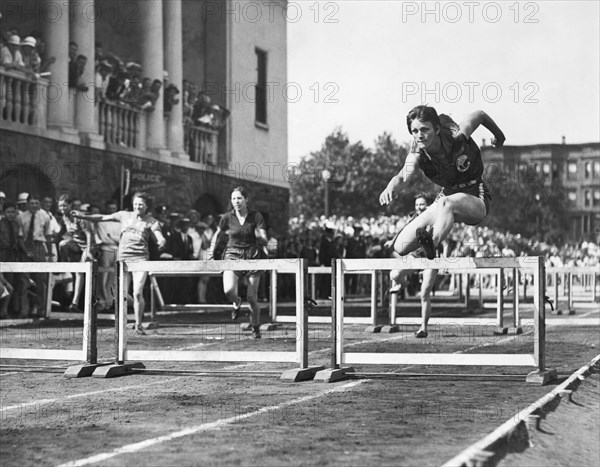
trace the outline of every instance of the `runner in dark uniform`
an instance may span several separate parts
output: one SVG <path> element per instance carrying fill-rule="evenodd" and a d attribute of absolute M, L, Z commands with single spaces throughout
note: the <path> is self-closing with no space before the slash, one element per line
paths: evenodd
<path fill-rule="evenodd" d="M 479 149 L 470 136 L 481 124 L 495 135 L 491 143 L 497 147 L 502 146 L 505 139 L 504 134 L 490 117 L 483 111 L 477 111 L 469 115 L 457 126 L 451 118 L 444 115 L 439 116 L 433 107 L 425 106 L 417 106 L 410 111 L 407 117 L 407 126 L 414 139 L 413 145 L 402 169 L 390 182 L 379 198 L 381 204 L 386 205 L 391 202 L 402 181 L 406 182 L 418 166 L 430 180 L 443 188 L 436 200 L 431 206 L 406 226 L 394 242 L 394 250 L 402 256 L 414 251 L 420 244 L 424 249 L 429 260 L 435 258 L 435 249 L 450 232 L 455 222 L 463 222 L 470 225 L 476 225 L 483 221 L 490 209 L 491 197 L 482 179 L 483 163 Z"/>
<path fill-rule="evenodd" d="M 221 233 L 227 234 L 229 238 L 223 257 L 226 260 L 242 260 L 266 258 L 265 249 L 268 241 L 265 222 L 261 213 L 257 211 L 250 211 L 247 206 L 248 194 L 244 187 L 235 187 L 231 193 L 231 203 L 234 209 L 222 217 L 217 230 L 213 238 L 209 252 L 209 259 L 213 259 L 213 253 Z M 260 308 L 258 302 L 258 290 L 260 282 L 260 277 L 264 271 L 224 271 L 223 280 L 224 291 L 228 298 L 233 304 L 232 319 L 236 320 L 243 300 L 238 295 L 238 282 L 240 278 L 245 279 L 248 285 L 247 294 L 247 299 L 252 311 L 252 323 L 253 335 L 255 339 L 260 339 Z"/>
<path fill-rule="evenodd" d="M 414 335 L 418 338 L 424 338 L 428 336 L 427 327 L 431 311 L 431 293 L 438 273 L 438 269 L 424 269 L 422 272 L 422 278 L 420 294 L 422 323 L 420 327 Z M 399 294 L 403 286 L 406 286 L 407 280 L 410 275 L 420 270 L 409 270 L 406 269 L 402 270 L 390 270 L 390 277 L 392 284 L 389 294 Z M 427 209 L 430 204 L 427 196 L 423 194 L 418 194 L 415 198 L 415 211 L 411 214 L 407 225 Z M 425 258 L 426 254 L 423 248 L 419 248 L 410 253 L 411 256 L 418 258 Z M 401 229 L 395 237 L 385 244 L 385 249 L 391 249 L 397 237 L 402 231 Z M 436 253 L 441 256 L 444 254 L 444 246 L 438 245 Z M 396 252 L 392 252 L 392 256 L 399 256 Z"/>

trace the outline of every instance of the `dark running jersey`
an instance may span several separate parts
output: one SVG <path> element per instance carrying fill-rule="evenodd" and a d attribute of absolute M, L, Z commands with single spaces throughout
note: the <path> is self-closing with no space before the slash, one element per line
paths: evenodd
<path fill-rule="evenodd" d="M 256 246 L 257 242 L 255 232 L 256 229 L 266 229 L 266 225 L 263 217 L 261 213 L 257 211 L 248 211 L 245 222 L 241 225 L 234 211 L 224 214 L 219 224 L 220 230 L 229 234 L 228 247 L 243 248 L 248 248 L 252 246 Z"/>
<path fill-rule="evenodd" d="M 467 191 L 461 189 L 482 181 L 483 167 L 483 162 L 479 148 L 472 138 L 467 139 L 462 133 L 457 136 L 452 138 L 450 152 L 446 152 L 445 159 L 441 161 L 432 159 L 422 151 L 419 152 L 418 159 L 419 166 L 426 176 L 436 184 L 444 188 L 455 192 L 460 191 Z"/>

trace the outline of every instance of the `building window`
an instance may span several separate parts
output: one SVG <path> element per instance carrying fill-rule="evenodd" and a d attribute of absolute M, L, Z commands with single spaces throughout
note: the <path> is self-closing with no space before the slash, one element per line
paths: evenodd
<path fill-rule="evenodd" d="M 599 207 L 600 205 L 600 189 L 595 189 L 593 192 L 593 197 L 592 204 L 593 202 L 593 207 Z"/>
<path fill-rule="evenodd" d="M 585 190 L 584 193 L 584 207 L 590 207 L 592 204 L 592 194 L 590 190 Z"/>
<path fill-rule="evenodd" d="M 585 162 L 584 166 L 585 172 L 585 179 L 587 179 L 591 178 L 592 174 L 592 166 L 591 162 Z"/>
<path fill-rule="evenodd" d="M 567 180 L 576 180 L 577 178 L 577 163 L 575 162 L 568 162 L 567 165 Z"/>
<path fill-rule="evenodd" d="M 577 192 L 575 191 L 569 191 L 568 194 L 568 200 L 574 204 L 576 204 L 577 200 Z"/>
<path fill-rule="evenodd" d="M 255 51 L 256 55 L 257 71 L 255 109 L 255 118 L 256 122 L 265 125 L 267 124 L 267 99 L 268 95 L 267 88 L 267 52 L 264 51 L 257 48 Z"/>
<path fill-rule="evenodd" d="M 593 164 L 593 178 L 598 179 L 596 178 L 600 178 L 600 161 L 595 161 Z"/>
<path fill-rule="evenodd" d="M 550 164 L 548 163 L 543 163 L 542 166 L 542 171 L 544 180 L 549 180 L 550 178 Z"/>

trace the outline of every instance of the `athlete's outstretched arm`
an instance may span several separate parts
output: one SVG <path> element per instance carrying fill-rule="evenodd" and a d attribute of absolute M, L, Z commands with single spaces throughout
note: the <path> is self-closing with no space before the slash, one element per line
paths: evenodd
<path fill-rule="evenodd" d="M 391 179 L 386 188 L 380 195 L 379 200 L 381 205 L 387 205 L 393 200 L 394 194 L 397 190 L 401 182 L 407 182 L 418 166 L 417 154 L 411 151 L 407 156 L 403 167 L 398 174 Z"/>
<path fill-rule="evenodd" d="M 468 139 L 477 128 L 482 125 L 492 133 L 494 137 L 491 141 L 492 145 L 496 147 L 501 147 L 505 140 L 504 134 L 490 116 L 483 111 L 479 110 L 468 115 L 460 124 L 460 129 L 459 134 L 462 133 Z"/>

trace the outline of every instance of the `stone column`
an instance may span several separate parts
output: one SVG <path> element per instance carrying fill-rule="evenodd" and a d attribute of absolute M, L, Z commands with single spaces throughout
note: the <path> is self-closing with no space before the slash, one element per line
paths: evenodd
<path fill-rule="evenodd" d="M 48 79 L 49 83 L 46 96 L 40 96 L 47 99 L 47 123 L 49 127 L 64 129 L 70 126 L 69 119 L 68 61 L 69 23 L 69 1 L 57 2 L 53 0 L 44 0 L 40 11 L 43 27 L 43 34 L 47 45 L 46 52 L 47 57 L 55 57 L 55 62 L 48 68 L 51 74 Z"/>
<path fill-rule="evenodd" d="M 185 157 L 183 140 L 184 136 L 183 125 L 182 85 L 183 77 L 182 54 L 182 7 L 181 0 L 168 0 L 163 3 L 165 41 L 164 42 L 164 58 L 166 71 L 168 72 L 169 82 L 177 86 L 180 92 L 178 96 L 179 100 L 179 104 L 173 106 L 167 123 L 167 148 L 173 152 L 179 157 Z"/>
<path fill-rule="evenodd" d="M 77 91 L 75 95 L 75 128 L 84 133 L 86 137 L 94 146 L 100 142 L 95 101 L 95 11 L 94 6 L 95 0 L 78 0 L 71 3 L 70 40 L 78 43 L 78 54 L 86 56 L 88 60 L 80 81 L 89 87 L 87 91 Z"/>
<path fill-rule="evenodd" d="M 164 63 L 163 48 L 163 0 L 138 0 L 138 8 L 140 20 L 140 32 L 141 60 L 143 76 L 155 79 L 163 80 Z M 155 110 L 147 113 L 147 149 L 165 149 L 165 130 L 163 110 L 163 101 L 164 89 L 161 89 L 160 96 L 155 105 Z"/>

